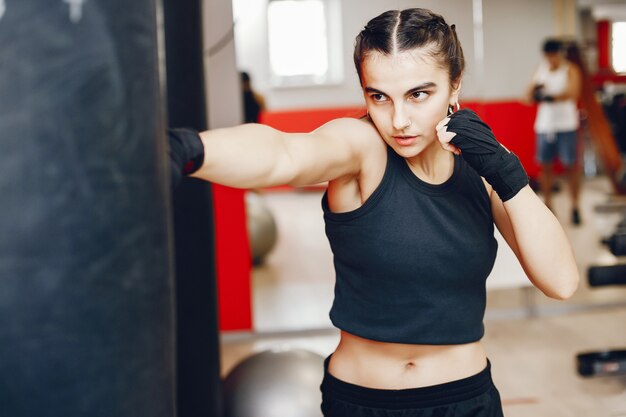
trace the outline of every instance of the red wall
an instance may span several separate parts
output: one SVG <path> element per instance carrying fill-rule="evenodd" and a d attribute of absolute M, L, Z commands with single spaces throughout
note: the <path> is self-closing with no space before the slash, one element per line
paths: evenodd
<path fill-rule="evenodd" d="M 218 293 L 219 325 L 220 330 L 252 330 L 251 291 L 250 279 L 251 275 L 251 258 L 247 234 L 244 197 L 244 190 L 213 184 L 213 191 L 216 247 L 216 266 Z"/>
<path fill-rule="evenodd" d="M 626 83 L 626 75 L 622 74 L 616 74 L 613 68 L 611 56 L 612 34 L 612 22 L 607 20 L 603 20 L 596 22 L 597 42 L 598 51 L 597 56 L 597 73 L 592 76 L 592 79 L 595 85 L 601 87 L 605 82 L 610 81 L 616 83 Z"/>

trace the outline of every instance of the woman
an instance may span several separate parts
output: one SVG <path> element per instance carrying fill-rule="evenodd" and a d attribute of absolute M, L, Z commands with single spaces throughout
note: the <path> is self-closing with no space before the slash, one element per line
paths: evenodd
<path fill-rule="evenodd" d="M 471 110 L 461 110 L 447 117 L 457 107 L 464 65 L 463 54 L 454 29 L 440 16 L 422 8 L 386 12 L 370 21 L 357 38 L 354 56 L 369 116 L 362 119 L 336 119 L 307 134 L 287 134 L 262 125 L 246 125 L 200 133 L 172 131 L 172 154 L 177 176 L 184 166 L 196 177 L 235 187 L 248 188 L 287 184 L 298 186 L 329 181 L 323 204 L 326 230 L 334 255 L 337 280 L 331 318 L 342 334 L 337 350 L 326 360 L 322 410 L 326 416 L 502 416 L 499 394 L 492 383 L 486 354 L 481 342 L 485 301 L 485 280 L 495 260 L 494 222 L 511 247 L 534 285 L 551 298 L 564 299 L 572 295 L 578 284 L 578 273 L 571 249 L 557 220 L 529 188 L 527 177 L 518 159 L 497 143 L 490 130 Z"/>

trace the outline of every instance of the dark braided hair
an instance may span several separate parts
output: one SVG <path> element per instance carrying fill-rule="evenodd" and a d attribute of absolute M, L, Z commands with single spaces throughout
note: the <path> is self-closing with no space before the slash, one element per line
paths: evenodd
<path fill-rule="evenodd" d="M 456 33 L 455 25 L 449 26 L 445 21 L 443 17 L 426 9 L 418 8 L 400 10 L 390 10 L 370 20 L 356 38 L 354 54 L 354 61 L 361 85 L 363 83 L 362 76 L 362 62 L 372 50 L 386 55 L 410 50 L 415 48 L 424 47 L 427 53 L 434 58 L 438 64 L 449 72 L 450 85 L 452 86 L 460 80 L 464 70 L 465 64 L 462 48 Z"/>

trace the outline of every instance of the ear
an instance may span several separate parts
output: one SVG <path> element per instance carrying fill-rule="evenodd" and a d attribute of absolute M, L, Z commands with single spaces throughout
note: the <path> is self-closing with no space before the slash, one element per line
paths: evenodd
<path fill-rule="evenodd" d="M 451 83 L 452 89 L 450 96 L 449 103 L 452 107 L 456 106 L 459 100 L 459 96 L 461 89 L 462 84 L 462 80 L 460 77 L 459 79 L 454 81 Z"/>

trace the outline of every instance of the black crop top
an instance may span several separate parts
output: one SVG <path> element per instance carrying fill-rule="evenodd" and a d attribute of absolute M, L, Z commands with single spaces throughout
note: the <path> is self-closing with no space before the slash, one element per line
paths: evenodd
<path fill-rule="evenodd" d="M 352 334 L 377 341 L 417 344 L 461 344 L 480 340 L 484 333 L 483 321 L 486 302 L 485 283 L 495 261 L 497 247 L 489 197 L 481 177 L 459 156 L 455 156 L 453 174 L 446 182 L 436 185 L 423 182 L 413 174 L 405 160 L 388 147 L 386 169 L 381 183 L 362 206 L 350 212 L 334 213 L 330 211 L 326 193 L 322 200 L 327 235 L 333 252 L 336 275 L 335 297 L 329 317 L 335 326 Z"/>

